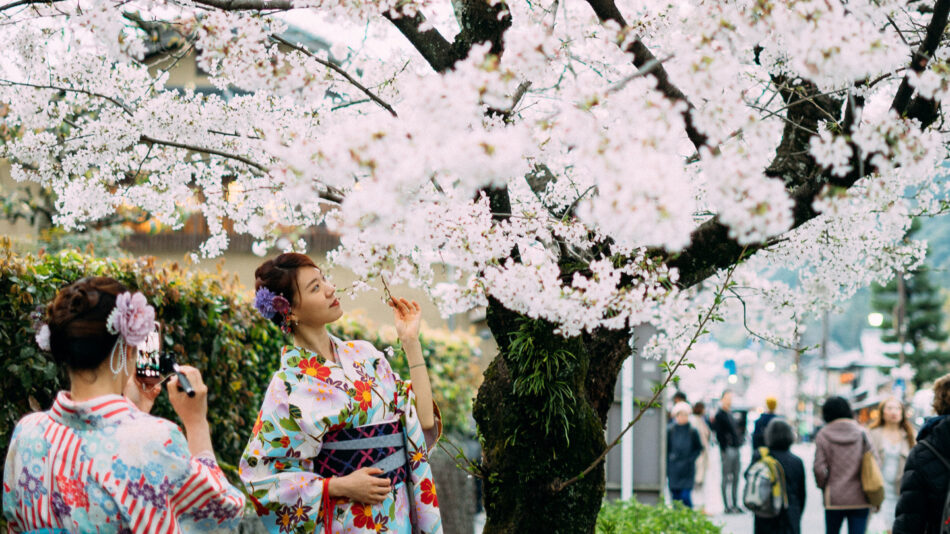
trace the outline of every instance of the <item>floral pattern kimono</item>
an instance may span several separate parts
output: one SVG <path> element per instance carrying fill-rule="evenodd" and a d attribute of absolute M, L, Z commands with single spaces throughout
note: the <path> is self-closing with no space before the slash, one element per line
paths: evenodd
<path fill-rule="evenodd" d="M 245 499 L 238 489 L 229 484 L 210 451 L 197 457 L 191 457 L 185 437 L 174 423 L 142 412 L 129 400 L 119 395 L 106 395 L 82 402 L 73 402 L 67 392 L 60 392 L 50 411 L 29 414 L 20 421 L 15 429 L 6 460 L 3 478 L 3 512 L 8 522 L 8 532 L 154 533 L 231 532 L 242 518 Z"/>
<path fill-rule="evenodd" d="M 441 434 L 441 417 L 435 407 L 436 426 L 425 434 L 417 418 L 414 395 L 409 381 L 403 381 L 394 373 L 384 355 L 366 341 L 344 341 L 335 338 L 337 364 L 302 348 L 283 347 L 281 363 L 267 390 L 263 406 L 240 464 L 241 477 L 263 523 L 273 533 L 324 533 L 326 500 L 323 494 L 323 479 L 314 473 L 314 460 L 319 454 L 326 435 L 345 429 L 396 421 L 401 421 L 409 466 L 408 483 L 397 483 L 384 502 L 378 505 L 366 505 L 346 500 L 331 501 L 333 534 L 376 532 L 430 534 L 443 532 L 437 496 L 427 455 Z"/>

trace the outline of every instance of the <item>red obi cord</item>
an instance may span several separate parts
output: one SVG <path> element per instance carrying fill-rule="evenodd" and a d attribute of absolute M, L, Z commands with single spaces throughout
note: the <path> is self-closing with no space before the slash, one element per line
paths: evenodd
<path fill-rule="evenodd" d="M 322 508 L 324 516 L 324 534 L 332 534 L 332 527 L 333 513 L 337 499 L 332 499 L 329 494 L 329 485 L 330 477 L 323 478 Z"/>

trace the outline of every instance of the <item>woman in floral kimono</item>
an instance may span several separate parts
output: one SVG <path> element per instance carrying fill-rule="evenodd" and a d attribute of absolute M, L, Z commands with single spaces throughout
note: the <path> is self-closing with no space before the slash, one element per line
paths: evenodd
<path fill-rule="evenodd" d="M 196 368 L 179 367 L 194 389 L 193 398 L 179 390 L 176 376 L 168 384 L 169 400 L 183 422 L 188 439 L 173 423 L 147 414 L 162 386 L 144 387 L 134 377 L 138 347 L 155 330 L 154 311 L 141 293 L 131 294 L 118 282 L 108 277 L 82 279 L 61 290 L 47 312 L 48 324 L 38 328 L 37 344 L 68 370 L 71 391 L 60 392 L 50 410 L 27 415 L 17 424 L 8 450 L 3 477 L 3 512 L 10 532 L 77 533 L 133 533 L 230 532 L 241 519 L 245 500 L 239 490 L 230 485 L 215 462 L 206 415 L 207 388 Z"/>
<path fill-rule="evenodd" d="M 414 302 L 391 298 L 398 335 L 406 352 L 412 381 L 402 381 L 392 370 L 386 358 L 367 341 L 343 341 L 327 333 L 326 325 L 343 315 L 333 286 L 307 255 L 287 253 L 266 262 L 256 270 L 256 304 L 261 313 L 293 335 L 294 345 L 282 348 L 280 366 L 268 387 L 261 411 L 240 464 L 241 477 L 263 523 L 273 533 L 334 533 L 385 532 L 400 534 L 442 532 L 438 501 L 427 456 L 441 433 L 441 421 L 434 405 L 419 338 L 420 307 Z"/>

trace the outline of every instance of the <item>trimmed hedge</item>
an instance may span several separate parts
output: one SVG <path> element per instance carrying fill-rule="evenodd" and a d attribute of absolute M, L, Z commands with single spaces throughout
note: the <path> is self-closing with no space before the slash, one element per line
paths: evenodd
<path fill-rule="evenodd" d="M 84 276 L 112 276 L 131 289 L 143 292 L 156 309 L 157 317 L 165 322 L 165 345 L 180 349 L 180 361 L 200 368 L 208 386 L 209 419 L 215 448 L 222 466 L 233 475 L 233 467 L 241 455 L 272 373 L 278 365 L 280 347 L 289 340 L 269 321 L 262 318 L 253 308 L 250 293 L 231 276 L 184 270 L 176 264 L 157 265 L 153 258 L 96 258 L 73 251 L 62 251 L 55 254 L 16 255 L 8 238 L 0 241 L 0 353 L 4 354 L 0 382 L 0 453 L 4 457 L 15 424 L 25 413 L 48 408 L 58 390 L 69 388 L 66 373 L 36 346 L 31 317 L 37 306 L 49 304 L 58 289 Z M 442 411 L 446 432 L 467 430 L 468 419 L 478 379 L 476 340 L 470 336 L 424 329 L 422 344 L 430 369 L 434 394 Z M 331 331 L 342 338 L 367 339 L 382 350 L 396 339 L 393 328 L 378 330 L 360 319 L 351 315 L 331 325 Z M 152 413 L 177 422 L 177 418 L 163 393 L 157 401 Z M 405 358 L 398 356 L 392 361 L 394 369 L 408 376 Z"/>
<path fill-rule="evenodd" d="M 640 503 L 633 499 L 626 501 L 605 502 L 598 516 L 595 530 L 596 534 L 642 534 L 665 533 L 692 534 L 721 534 L 721 528 L 713 523 L 701 512 L 687 508 L 679 502 L 674 502 L 672 508 L 662 504 L 652 506 Z"/>

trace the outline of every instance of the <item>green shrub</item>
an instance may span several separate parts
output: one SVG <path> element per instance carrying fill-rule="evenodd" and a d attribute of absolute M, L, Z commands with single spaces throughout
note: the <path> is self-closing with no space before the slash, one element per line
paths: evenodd
<path fill-rule="evenodd" d="M 596 527 L 596 534 L 647 534 L 666 533 L 689 534 L 721 534 L 721 528 L 712 523 L 703 513 L 685 507 L 679 502 L 674 502 L 672 509 L 663 504 L 652 506 L 640 503 L 633 499 L 626 501 L 605 502 L 598 516 Z"/>
<path fill-rule="evenodd" d="M 209 416 L 215 448 L 223 467 L 231 473 L 245 445 L 268 383 L 279 362 L 280 347 L 288 340 L 271 322 L 263 319 L 253 308 L 250 291 L 237 283 L 235 277 L 181 269 L 177 264 L 156 265 L 153 258 L 97 258 L 66 250 L 55 254 L 17 255 L 6 238 L 0 244 L 0 352 L 4 355 L 0 377 L 0 453 L 4 457 L 15 423 L 26 413 L 50 407 L 57 390 L 68 389 L 67 375 L 36 345 L 30 315 L 38 305 L 49 304 L 58 289 L 84 276 L 112 276 L 133 290 L 142 291 L 156 309 L 157 317 L 166 323 L 164 345 L 180 349 L 180 361 L 201 369 L 209 389 Z M 434 395 L 442 411 L 446 432 L 465 429 L 476 386 L 477 368 L 474 361 L 478 351 L 474 337 L 425 329 L 422 341 L 432 379 Z M 383 350 L 396 339 L 394 328 L 375 329 L 359 319 L 358 313 L 331 325 L 332 332 L 340 337 L 367 339 Z M 153 414 L 178 421 L 164 394 L 156 402 Z M 394 369 L 408 377 L 404 356 L 393 360 Z"/>

